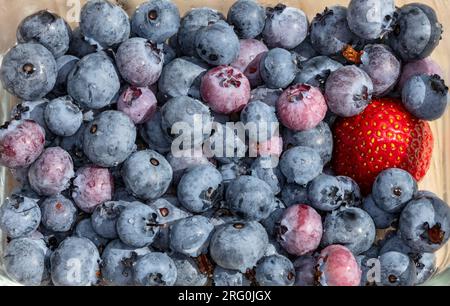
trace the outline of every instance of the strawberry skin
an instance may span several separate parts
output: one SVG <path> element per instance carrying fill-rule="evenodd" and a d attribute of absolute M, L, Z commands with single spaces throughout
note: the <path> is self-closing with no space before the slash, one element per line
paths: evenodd
<path fill-rule="evenodd" d="M 370 193 L 376 176 L 382 171 L 388 168 L 400 168 L 410 172 L 418 181 L 424 177 L 430 166 L 433 147 L 433 136 L 428 122 L 416 118 L 405 110 L 400 100 L 392 99 L 379 99 L 373 101 L 361 114 L 348 118 L 339 118 L 334 127 L 334 137 L 335 145 L 332 163 L 336 175 L 344 175 L 353 178 L 360 186 L 364 194 Z"/>

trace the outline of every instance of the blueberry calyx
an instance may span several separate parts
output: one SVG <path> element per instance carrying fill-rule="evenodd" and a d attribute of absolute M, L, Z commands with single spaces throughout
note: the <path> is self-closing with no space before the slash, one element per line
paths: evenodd
<path fill-rule="evenodd" d="M 445 233 L 441 228 L 441 224 L 437 222 L 434 226 L 430 227 L 428 223 L 424 223 L 425 230 L 424 235 L 431 244 L 440 244 L 442 243 L 444 239 Z"/>
<path fill-rule="evenodd" d="M 149 19 L 153 21 L 157 19 L 158 17 L 158 13 L 157 11 L 153 9 L 154 10 L 150 10 L 147 15 Z"/>
<path fill-rule="evenodd" d="M 32 75 L 36 70 L 36 69 L 33 64 L 29 63 L 27 63 L 23 65 L 22 70 L 22 71 L 28 75 Z"/>
<path fill-rule="evenodd" d="M 446 86 L 444 81 L 439 75 L 435 74 L 436 75 L 431 76 L 430 81 L 432 90 L 440 94 L 445 95 L 446 95 L 448 91 L 448 87 Z"/>

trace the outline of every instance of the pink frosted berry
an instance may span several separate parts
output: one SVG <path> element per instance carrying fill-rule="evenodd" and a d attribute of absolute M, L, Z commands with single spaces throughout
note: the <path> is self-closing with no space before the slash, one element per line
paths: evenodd
<path fill-rule="evenodd" d="M 74 175 L 74 171 L 72 158 L 68 152 L 59 147 L 51 147 L 44 150 L 40 157 L 30 166 L 28 174 L 29 182 L 34 191 L 41 195 L 52 196 L 50 195 L 55 195 L 66 189 L 69 185 L 69 181 Z"/>
<path fill-rule="evenodd" d="M 405 83 L 413 76 L 421 74 L 432 75 L 436 74 L 442 77 L 444 75 L 442 70 L 438 64 L 429 57 L 427 58 L 407 63 L 403 66 L 402 73 L 399 80 L 398 85 L 398 89 L 402 89 Z"/>
<path fill-rule="evenodd" d="M 295 131 L 301 131 L 310 129 L 316 127 L 324 118 L 327 111 L 327 105 L 324 97 L 319 89 L 306 84 L 297 84 L 290 87 L 283 92 L 279 98 L 277 104 L 277 109 L 279 118 L 282 124 L 288 128 Z"/>
<path fill-rule="evenodd" d="M 14 120 L 14 121 L 5 123 L 4 125 L 0 127 L 0 165 L 10 168 L 17 168 L 29 166 L 37 159 L 44 149 L 45 139 L 45 131 L 40 125 L 30 120 L 22 120 L 18 121 Z"/>
<path fill-rule="evenodd" d="M 264 82 L 261 76 L 260 71 L 260 64 L 261 60 L 265 54 L 267 52 L 263 52 L 255 57 L 255 58 L 247 67 L 244 71 L 244 75 L 249 79 L 250 84 L 252 88 L 255 88 L 259 86 L 264 84 Z"/>
<path fill-rule="evenodd" d="M 238 58 L 231 64 L 231 66 L 241 71 L 245 71 L 249 64 L 260 54 L 268 51 L 267 47 L 262 41 L 255 39 L 240 39 L 240 49 Z"/>
<path fill-rule="evenodd" d="M 95 166 L 89 166 L 78 169 L 76 176 L 73 182 L 73 186 L 72 197 L 77 206 L 82 210 L 91 214 L 97 206 L 112 199 L 114 188 L 114 183 L 112 174 L 108 169 Z"/>
<path fill-rule="evenodd" d="M 280 156 L 282 154 L 283 150 L 283 141 L 282 137 L 277 136 L 273 136 L 272 138 L 266 141 L 258 143 L 252 142 L 250 142 L 250 146 L 249 151 L 253 153 L 253 152 L 257 152 L 257 156 Z"/>
<path fill-rule="evenodd" d="M 130 86 L 123 92 L 119 98 L 117 105 L 118 110 L 122 111 L 129 116 L 132 121 L 136 124 L 141 124 L 149 120 L 153 116 L 156 111 L 157 105 L 157 100 L 153 92 L 149 88 L 143 87 L 138 87 Z"/>
<path fill-rule="evenodd" d="M 315 209 L 307 205 L 302 204 L 299 204 L 288 207 L 282 215 L 278 229 L 278 240 L 283 248 L 289 253 L 295 255 L 300 256 L 313 251 L 317 249 L 320 243 L 323 231 L 322 226 L 322 221 L 320 215 L 315 210 Z"/>
<path fill-rule="evenodd" d="M 242 72 L 235 68 L 228 66 L 218 66 L 208 71 L 203 77 L 200 89 L 202 97 L 205 103 L 207 103 L 214 112 L 224 114 L 229 114 L 241 111 L 248 102 L 250 98 L 250 85 L 248 79 L 244 76 Z"/>
<path fill-rule="evenodd" d="M 361 279 L 361 270 L 352 252 L 347 248 L 341 245 L 330 245 L 322 250 L 318 258 L 317 273 L 317 280 L 320 284 L 328 286 L 359 286 Z"/>

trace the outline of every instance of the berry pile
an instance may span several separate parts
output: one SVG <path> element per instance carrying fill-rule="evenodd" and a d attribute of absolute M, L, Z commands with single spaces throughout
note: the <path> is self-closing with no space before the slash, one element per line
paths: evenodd
<path fill-rule="evenodd" d="M 303 10 L 281 4 L 265 9 L 253 0 L 237 0 L 226 16 L 208 7 L 192 9 L 182 18 L 175 4 L 167 0 L 149 0 L 138 7 L 130 18 L 121 7 L 106 0 L 91 0 L 82 8 L 79 26 L 73 31 L 61 17 L 43 10 L 24 19 L 17 30 L 17 43 L 4 57 L 0 71 L 2 86 L 21 101 L 11 111 L 11 120 L 0 127 L 0 165 L 10 168 L 19 185 L 0 207 L 0 229 L 8 238 L 2 261 L 9 278 L 26 285 L 130 285 L 303 286 L 415 285 L 426 282 L 436 272 L 436 253 L 450 238 L 450 208 L 432 192 L 418 190 L 418 181 L 424 177 L 430 165 L 434 140 L 428 122 L 444 115 L 449 98 L 440 67 L 428 57 L 440 41 L 442 29 L 432 8 L 415 2 L 396 9 L 393 0 L 352 0 L 348 7 L 330 6 L 309 21 Z M 236 126 L 254 127 L 239 134 Z M 217 155 L 219 146 L 227 153 Z"/>

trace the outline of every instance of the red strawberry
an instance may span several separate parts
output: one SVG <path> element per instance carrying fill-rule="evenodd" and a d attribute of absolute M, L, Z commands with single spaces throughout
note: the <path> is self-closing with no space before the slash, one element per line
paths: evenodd
<path fill-rule="evenodd" d="M 345 175 L 354 179 L 360 186 L 363 192 L 367 194 L 371 192 L 372 185 L 377 175 L 383 170 L 389 168 L 401 168 L 409 172 L 418 180 L 424 177 L 430 165 L 433 146 L 433 136 L 429 124 L 425 121 L 419 120 L 406 111 L 399 100 L 391 99 L 374 100 L 360 115 L 349 118 L 342 118 L 337 121 L 334 128 L 335 147 L 333 157 L 333 167 L 337 175 Z"/>

